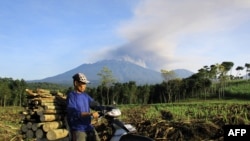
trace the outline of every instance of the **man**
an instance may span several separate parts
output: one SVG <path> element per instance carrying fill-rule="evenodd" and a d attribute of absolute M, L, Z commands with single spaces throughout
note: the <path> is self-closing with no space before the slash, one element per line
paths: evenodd
<path fill-rule="evenodd" d="M 71 141 L 100 141 L 100 139 L 96 131 L 91 123 L 91 119 L 93 118 L 97 119 L 99 116 L 98 112 L 95 112 L 91 113 L 90 106 L 91 102 L 94 102 L 93 98 L 92 98 L 85 92 L 86 88 L 86 84 L 89 83 L 89 82 L 86 77 L 83 73 L 78 73 L 73 76 L 73 79 L 74 91 L 70 92 L 67 97 L 67 119 L 70 130 L 71 136 Z"/>

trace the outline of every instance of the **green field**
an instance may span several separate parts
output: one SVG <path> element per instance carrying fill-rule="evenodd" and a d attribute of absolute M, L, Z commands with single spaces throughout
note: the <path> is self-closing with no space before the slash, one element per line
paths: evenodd
<path fill-rule="evenodd" d="M 163 120 L 167 120 L 173 122 L 183 121 L 188 122 L 195 121 L 210 122 L 215 119 L 219 119 L 223 121 L 227 124 L 250 124 L 250 105 L 248 100 L 244 101 L 245 100 L 210 100 L 202 101 L 188 100 L 190 101 L 185 101 L 177 103 L 160 104 L 144 105 L 116 105 L 121 109 L 122 113 L 121 119 L 126 122 L 132 123 L 136 123 L 149 120 L 153 122 L 159 122 Z M 1 107 L 0 114 L 0 141 L 3 139 L 3 141 L 12 139 L 13 140 L 20 138 L 19 130 L 21 125 L 20 123 L 21 119 L 20 111 L 23 111 L 22 107 L 4 107 L 6 108 Z"/>
<path fill-rule="evenodd" d="M 133 109 L 136 112 L 141 114 L 143 119 L 148 119 L 152 120 L 162 117 L 161 112 L 165 111 L 171 113 L 173 117 L 172 121 L 173 120 L 177 121 L 182 120 L 208 120 L 212 118 L 220 116 L 221 117 L 226 121 L 228 121 L 228 117 L 234 117 L 243 119 L 246 123 L 250 124 L 250 103 L 247 99 L 246 101 L 242 100 L 208 100 L 204 101 L 189 101 L 177 103 L 160 104 L 144 105 L 123 105 L 119 106 L 122 110 L 123 111 L 128 111 Z M 125 120 L 130 117 L 129 116 L 123 115 L 123 117 Z M 237 120 L 236 123 L 234 124 L 237 124 Z"/>

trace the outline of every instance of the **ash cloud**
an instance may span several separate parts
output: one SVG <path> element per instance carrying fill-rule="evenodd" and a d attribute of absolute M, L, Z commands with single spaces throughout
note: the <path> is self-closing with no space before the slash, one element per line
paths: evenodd
<path fill-rule="evenodd" d="M 188 54 L 182 53 L 192 49 L 181 47 L 180 44 L 180 40 L 186 37 L 188 37 L 194 34 L 202 34 L 227 31 L 227 30 L 238 26 L 247 19 L 249 19 L 249 14 L 250 2 L 247 0 L 211 0 L 207 1 L 195 0 L 179 0 L 175 1 L 171 0 L 145 0 L 138 4 L 138 5 L 134 11 L 134 15 L 130 20 L 122 22 L 118 29 L 119 35 L 127 42 L 117 47 L 111 48 L 101 53 L 101 58 L 110 59 L 122 59 L 150 68 L 157 70 L 164 69 L 172 69 L 184 66 L 182 63 L 187 61 L 192 62 L 204 59 L 198 54 Z"/>

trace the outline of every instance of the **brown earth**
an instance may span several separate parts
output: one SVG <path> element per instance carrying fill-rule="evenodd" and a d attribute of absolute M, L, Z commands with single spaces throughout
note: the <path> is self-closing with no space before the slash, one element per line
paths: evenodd
<path fill-rule="evenodd" d="M 21 118 L 20 114 L 15 114 L 11 112 L 10 112 L 6 111 L 8 112 L 2 113 L 0 115 L 0 141 L 21 141 L 21 136 L 19 134 L 20 125 L 19 123 Z"/>
<path fill-rule="evenodd" d="M 163 111 L 162 112 L 162 117 L 158 119 L 152 120 L 140 120 L 142 116 L 138 115 L 130 116 L 130 118 L 126 120 L 126 124 L 127 123 L 131 124 L 136 127 L 137 131 L 137 135 L 138 134 L 149 137 L 155 139 L 155 141 L 197 141 L 206 140 L 213 141 L 211 140 L 218 141 L 223 141 L 223 130 L 222 128 L 225 123 L 220 117 L 216 117 L 210 121 L 201 121 L 197 120 L 183 121 L 173 121 L 171 113 L 167 113 Z M 111 130 L 107 125 L 106 123 L 102 123 L 101 125 L 96 126 L 97 131 L 99 132 L 100 136 L 102 139 L 102 141 L 106 141 L 110 138 L 110 134 Z M 134 111 L 130 111 L 133 112 L 134 114 Z"/>
<path fill-rule="evenodd" d="M 135 126 L 137 130 L 137 134 L 138 134 L 152 138 L 156 141 L 223 141 L 224 139 L 223 134 L 224 136 L 223 126 L 227 124 L 234 125 L 244 125 L 248 124 L 242 116 L 248 116 L 244 118 L 250 119 L 250 105 L 242 105 L 248 112 L 244 115 L 239 115 L 236 111 L 242 106 L 235 104 L 228 108 L 229 112 L 230 111 L 226 118 L 221 115 L 215 116 L 201 120 L 202 119 L 181 120 L 175 119 L 171 112 L 164 110 L 160 111 L 161 116 L 152 120 L 149 120 L 142 115 L 146 115 L 147 107 L 137 108 L 131 108 L 127 110 L 121 111 L 128 116 L 123 122 L 131 124 Z M 103 141 L 107 141 L 110 136 L 107 133 L 107 124 L 103 123 L 101 126 L 97 126 L 96 128 L 102 138 Z"/>
<path fill-rule="evenodd" d="M 135 126 L 137 130 L 137 134 L 143 135 L 155 139 L 155 141 L 190 141 L 188 140 L 197 141 L 205 140 L 213 141 L 211 140 L 218 141 L 223 141 L 223 125 L 228 124 L 245 124 L 244 119 L 238 116 L 232 115 L 233 116 L 227 115 L 227 121 L 221 116 L 214 117 L 210 119 L 202 120 L 192 119 L 194 120 L 178 121 L 173 119 L 173 115 L 168 111 L 161 111 L 161 117 L 153 120 L 148 120 L 143 116 L 145 111 L 141 110 L 131 110 L 133 109 L 123 111 L 123 114 L 127 114 L 127 118 L 123 120 L 126 124 L 127 123 L 131 124 Z M 7 113 L 0 114 L 0 141 L 22 141 L 21 137 L 19 133 L 20 125 L 19 123 L 21 118 L 19 114 Z M 96 125 L 96 129 L 101 137 L 102 141 L 107 141 L 110 137 L 111 128 L 104 122 L 100 123 L 100 122 Z"/>

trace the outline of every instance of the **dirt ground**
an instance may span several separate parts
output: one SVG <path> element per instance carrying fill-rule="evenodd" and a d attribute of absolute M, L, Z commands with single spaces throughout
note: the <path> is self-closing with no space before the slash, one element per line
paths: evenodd
<path fill-rule="evenodd" d="M 239 118 L 241 117 L 229 116 L 227 117 L 227 121 L 224 121 L 222 117 L 219 116 L 212 119 L 208 119 L 205 121 L 199 120 L 177 121 L 173 119 L 173 115 L 167 111 L 161 111 L 161 117 L 157 119 L 151 120 L 147 120 L 142 118 L 141 114 L 134 114 L 136 111 L 131 110 L 122 112 L 127 114 L 129 118 L 123 122 L 131 124 L 136 127 L 138 134 L 152 138 L 156 141 L 223 141 L 223 125 L 232 123 L 245 124 L 243 119 Z M 19 114 L 6 113 L 1 115 L 0 116 L 0 141 L 20 141 L 22 140 L 20 135 L 18 126 L 20 126 L 19 122 L 21 118 Z M 110 137 L 111 128 L 107 126 L 108 125 L 104 122 L 95 125 L 100 137 L 101 137 L 102 141 L 107 141 Z"/>
<path fill-rule="evenodd" d="M 243 118 L 239 116 L 234 114 L 230 115 L 227 115 L 226 119 L 222 116 L 214 116 L 213 118 L 204 120 L 192 119 L 184 121 L 179 121 L 173 118 L 174 117 L 171 112 L 167 111 L 160 111 L 161 115 L 159 118 L 152 120 L 148 120 L 142 116 L 146 114 L 146 110 L 142 109 L 131 109 L 124 111 L 128 118 L 123 122 L 131 124 L 136 127 L 138 134 L 149 137 L 157 141 L 224 141 L 224 135 L 223 126 L 227 124 L 235 125 L 233 124 L 243 125 L 247 124 Z M 111 137 L 107 133 L 107 125 L 103 124 L 96 127 L 102 138 L 102 141 L 108 141 L 109 137 Z M 249 112 L 250 110 L 250 105 L 245 105 Z M 248 120 L 250 117 L 250 112 L 247 114 Z"/>
<path fill-rule="evenodd" d="M 137 135 L 138 134 L 149 137 L 155 140 L 156 141 L 209 141 L 222 141 L 224 140 L 223 135 L 223 128 L 222 128 L 225 123 L 220 117 L 214 118 L 213 120 L 209 121 L 178 121 L 178 122 L 170 120 L 164 119 L 157 119 L 153 121 L 147 120 L 139 122 L 135 122 L 134 120 L 138 121 L 138 118 L 134 117 L 131 117 L 132 120 L 125 122 L 131 124 L 136 127 L 137 131 Z M 99 133 L 102 140 L 103 141 L 108 141 L 110 137 L 109 133 L 112 131 L 108 128 L 107 124 L 103 123 L 100 125 L 96 126 L 96 128 Z"/>

